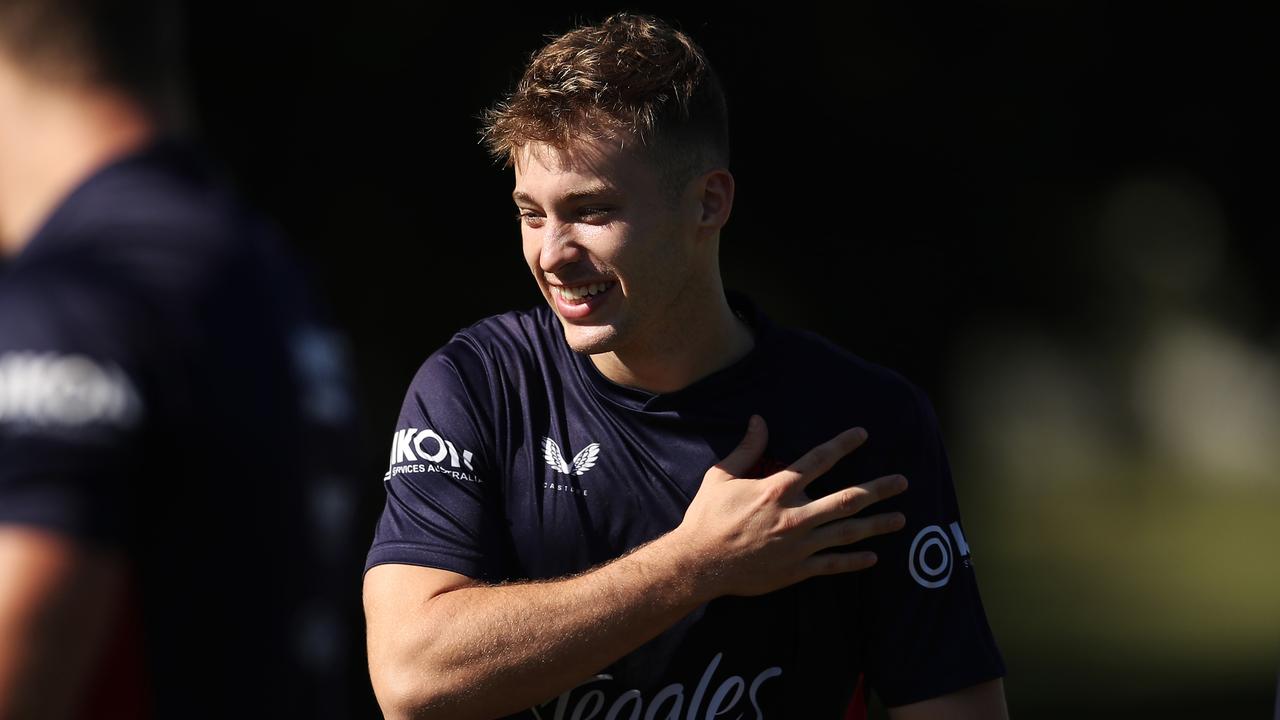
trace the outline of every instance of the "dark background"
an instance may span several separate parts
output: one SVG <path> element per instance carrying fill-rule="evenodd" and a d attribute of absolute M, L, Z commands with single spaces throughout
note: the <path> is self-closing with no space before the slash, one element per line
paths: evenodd
<path fill-rule="evenodd" d="M 1122 4 L 1097 2 L 859 3 L 835 11 L 776 4 L 757 10 L 700 10 L 687 5 L 431 8 L 424 3 L 252 3 L 236 0 L 191 8 L 190 79 L 202 136 L 249 198 L 282 226 L 309 265 L 350 341 L 362 400 L 370 533 L 380 506 L 386 447 L 406 385 L 422 360 L 456 330 L 489 315 L 542 302 L 521 256 L 510 192 L 514 177 L 491 162 L 477 142 L 477 114 L 510 87 L 545 37 L 619 9 L 653 12 L 675 23 L 702 44 L 725 82 L 730 108 L 737 198 L 721 247 L 726 284 L 749 291 L 777 320 L 817 330 L 872 361 L 898 369 L 929 391 L 942 421 L 993 627 L 1007 656 L 1010 707 L 1018 717 L 1260 716 L 1269 711 L 1280 654 L 1280 591 L 1275 404 L 1280 404 L 1280 304 L 1272 277 L 1276 264 L 1276 14 L 1217 3 Z"/>

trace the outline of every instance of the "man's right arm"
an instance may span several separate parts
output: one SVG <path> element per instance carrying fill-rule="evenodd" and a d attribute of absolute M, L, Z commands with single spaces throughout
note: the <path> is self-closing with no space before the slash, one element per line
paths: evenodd
<path fill-rule="evenodd" d="M 379 565 L 367 571 L 364 590 L 371 677 L 380 705 L 389 718 L 429 717 L 486 718 L 517 712 L 563 692 L 654 637 L 702 604 L 722 595 L 758 595 L 816 576 L 861 570 L 875 563 L 874 554 L 863 552 L 817 553 L 902 528 L 904 519 L 899 513 L 850 518 L 876 501 L 900 493 L 907 485 L 901 476 L 887 476 L 810 502 L 803 489 L 866 439 L 861 429 L 847 431 L 811 451 L 787 469 L 760 480 L 742 477 L 763 452 L 768 436 L 762 420 L 754 419 L 741 445 L 709 471 L 678 528 L 611 562 L 570 578 L 488 586 L 451 571 L 397 564 Z"/>

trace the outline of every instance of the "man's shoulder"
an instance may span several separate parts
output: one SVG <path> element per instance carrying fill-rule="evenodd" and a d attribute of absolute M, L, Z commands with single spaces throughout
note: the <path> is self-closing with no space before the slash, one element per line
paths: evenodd
<path fill-rule="evenodd" d="M 567 351 L 558 320 L 550 309 L 544 304 L 526 309 L 508 311 L 483 318 L 455 332 L 450 340 L 430 354 L 420 367 L 414 379 L 414 386 L 451 379 L 455 376 L 472 389 L 531 370 L 562 362 Z"/>
<path fill-rule="evenodd" d="M 150 322 L 138 297 L 132 293 L 119 291 L 109 279 L 82 267 L 51 265 L 32 269 L 16 269 L 0 279 L 0 351 L 77 352 L 126 359 L 148 344 Z"/>
<path fill-rule="evenodd" d="M 556 316 L 544 303 L 527 309 L 512 310 L 486 317 L 458 330 L 449 341 L 436 352 L 453 357 L 475 355 L 495 363 L 528 362 L 554 362 L 564 344 L 563 335 Z"/>
<path fill-rule="evenodd" d="M 828 408 L 840 413 L 856 411 L 860 423 L 876 426 L 878 432 L 894 438 L 917 438 L 938 424 L 932 403 L 924 389 L 900 370 L 868 359 L 823 335 L 808 329 L 788 327 L 778 329 L 775 335 L 777 351 L 771 354 L 775 365 L 771 374 L 785 383 L 785 395 L 808 413 L 815 408 Z"/>
<path fill-rule="evenodd" d="M 50 215 L 14 263 L 16 267 L 78 269 L 110 277 L 118 286 L 152 294 L 161 293 L 167 303 L 236 285 L 243 288 L 247 269 L 267 266 L 271 275 L 281 280 L 291 272 L 284 245 L 271 225 L 241 200 L 196 146 L 166 139 L 103 166 L 76 186 Z"/>
<path fill-rule="evenodd" d="M 469 341 L 485 347 L 505 346 L 509 345 L 537 350 L 557 341 L 563 342 L 563 336 L 557 317 L 544 302 L 524 309 L 515 309 L 485 317 L 458 331 L 454 338 L 463 337 Z"/>
<path fill-rule="evenodd" d="M 812 330 L 795 327 L 778 327 L 775 334 L 775 341 L 780 352 L 775 353 L 775 362 L 780 362 L 795 375 L 790 382 L 836 394 L 853 393 L 862 398 L 877 398 L 896 403 L 914 397 L 921 392 L 918 386 L 898 370 L 870 360 Z"/>

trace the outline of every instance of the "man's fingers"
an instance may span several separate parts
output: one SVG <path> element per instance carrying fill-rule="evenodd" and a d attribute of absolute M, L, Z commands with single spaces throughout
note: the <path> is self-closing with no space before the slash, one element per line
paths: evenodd
<path fill-rule="evenodd" d="M 758 461 L 767 445 L 768 435 L 766 424 L 760 415 L 752 415 L 748 423 L 748 428 L 742 441 L 733 451 L 713 467 L 718 468 L 729 476 L 734 477 L 741 477 Z"/>
<path fill-rule="evenodd" d="M 830 575 L 863 570 L 870 567 L 876 563 L 877 557 L 875 553 L 863 551 L 847 553 L 823 553 L 811 556 L 804 561 L 801 566 L 801 572 L 806 577 L 811 577 L 817 575 Z"/>
<path fill-rule="evenodd" d="M 900 530 L 905 526 L 905 516 L 900 513 L 885 513 L 863 518 L 852 518 L 829 523 L 813 530 L 810 536 L 810 546 L 814 552 L 825 549 L 859 542 L 873 536 L 886 534 Z"/>
<path fill-rule="evenodd" d="M 899 494 L 907 488 L 908 482 L 904 475 L 896 474 L 883 477 L 832 493 L 812 501 L 799 510 L 803 522 L 813 526 L 856 514 L 872 504 Z"/>
<path fill-rule="evenodd" d="M 862 427 L 855 427 L 841 433 L 830 440 L 815 447 L 784 470 L 777 473 L 789 485 L 801 488 L 827 471 L 866 440 L 868 434 Z"/>

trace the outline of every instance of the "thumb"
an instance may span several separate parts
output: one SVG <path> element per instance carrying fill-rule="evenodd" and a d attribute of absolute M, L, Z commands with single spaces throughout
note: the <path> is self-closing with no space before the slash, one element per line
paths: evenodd
<path fill-rule="evenodd" d="M 761 416 L 753 414 L 750 418 L 745 436 L 738 446 L 715 466 L 733 477 L 741 477 L 758 461 L 767 445 L 768 435 L 766 424 Z"/>

